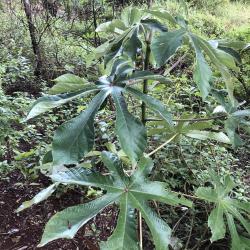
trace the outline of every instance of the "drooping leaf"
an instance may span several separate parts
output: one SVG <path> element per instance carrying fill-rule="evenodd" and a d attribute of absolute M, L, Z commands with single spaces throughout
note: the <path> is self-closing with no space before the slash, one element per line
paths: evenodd
<path fill-rule="evenodd" d="M 97 90 L 96 86 L 88 86 L 86 87 L 80 91 L 73 93 L 68 94 L 50 95 L 45 96 L 41 97 L 36 101 L 34 103 L 26 119 L 27 120 L 29 120 L 56 107 L 60 106 L 74 99 L 82 97 L 91 93 L 97 91 Z"/>
<path fill-rule="evenodd" d="M 129 113 L 128 109 L 123 96 L 119 87 L 113 87 L 112 94 L 115 103 L 116 109 L 116 132 L 118 136 L 121 146 L 124 151 L 133 162 L 138 161 L 144 151 L 146 144 L 146 132 L 145 128 L 139 120 Z"/>
<path fill-rule="evenodd" d="M 134 210 L 129 203 L 128 196 L 125 192 L 125 194 L 123 194 L 120 200 L 120 210 L 117 224 L 115 229 L 111 237 L 105 242 L 101 243 L 101 245 L 100 246 L 102 250 L 138 250 L 139 248 L 137 239 L 135 215 Z"/>
<path fill-rule="evenodd" d="M 210 91 L 210 81 L 212 76 L 212 72 L 203 55 L 196 37 L 190 36 L 191 38 L 192 44 L 195 50 L 196 56 L 196 62 L 194 74 L 194 80 L 198 86 L 199 89 L 204 100 L 207 97 Z"/>
<path fill-rule="evenodd" d="M 224 217 L 223 219 L 224 212 L 221 204 L 218 204 L 212 211 L 209 216 L 208 219 L 208 225 L 211 230 L 212 233 L 211 242 L 221 239 L 225 237 L 226 229 L 226 227 L 224 221 Z"/>
<path fill-rule="evenodd" d="M 241 139 L 237 133 L 236 132 L 237 128 L 238 129 L 239 120 L 238 119 L 233 117 L 229 117 L 225 122 L 225 129 L 230 140 L 233 146 L 236 147 L 241 146 L 243 143 Z"/>
<path fill-rule="evenodd" d="M 171 125 L 173 124 L 172 120 L 172 116 L 171 114 L 164 106 L 161 102 L 148 95 L 146 95 L 139 91 L 133 88 L 129 87 L 127 87 L 126 90 L 127 91 L 131 93 L 135 96 L 140 99 L 148 105 L 150 109 L 151 109 L 155 112 Z"/>
<path fill-rule="evenodd" d="M 105 195 L 93 201 L 83 204 L 67 208 L 62 211 L 55 214 L 49 221 L 46 225 L 40 244 L 37 246 L 41 247 L 51 241 L 61 238 L 65 238 L 72 239 L 81 226 L 82 226 L 95 216 L 107 206 L 115 201 L 119 195 L 115 193 L 113 194 Z"/>
<path fill-rule="evenodd" d="M 142 48 L 142 43 L 139 37 L 139 27 L 135 27 L 131 32 L 132 33 L 129 39 L 126 40 L 123 44 L 123 53 L 127 54 L 131 59 L 135 61 L 136 60 L 136 56 L 138 52 L 138 50 Z"/>
<path fill-rule="evenodd" d="M 176 51 L 181 45 L 183 37 L 187 30 L 183 29 L 179 29 L 179 30 L 161 33 L 159 36 L 154 36 L 153 38 L 151 47 L 152 53 L 155 59 L 158 66 L 162 66 L 163 65 L 171 58 Z"/>
<path fill-rule="evenodd" d="M 137 8 L 135 8 L 131 6 L 124 9 L 121 14 L 121 19 L 126 26 L 129 27 L 131 26 L 139 23 L 141 19 L 142 14 L 140 10 Z"/>
<path fill-rule="evenodd" d="M 241 243 L 240 238 L 237 231 L 234 220 L 232 215 L 228 213 L 226 213 L 227 221 L 228 225 L 232 240 L 231 249 L 232 250 L 236 250 L 240 249 L 244 250 L 246 248 L 243 248 Z"/>
<path fill-rule="evenodd" d="M 137 72 L 133 72 L 131 75 L 125 76 L 127 77 L 121 78 L 120 77 L 119 82 L 123 83 L 127 83 L 132 84 L 143 81 L 144 80 L 153 80 L 161 82 L 159 83 L 163 83 L 167 84 L 172 82 L 171 81 L 165 77 L 161 75 L 157 75 L 152 73 L 153 72 L 147 71 L 135 71 Z"/>
<path fill-rule="evenodd" d="M 176 25 L 177 23 L 174 17 L 168 12 L 163 10 L 159 11 L 160 10 L 147 10 L 145 11 L 156 17 L 163 20 L 168 20 L 171 24 Z"/>
<path fill-rule="evenodd" d="M 168 31 L 167 27 L 157 20 L 155 19 L 143 19 L 145 20 L 141 20 L 141 23 L 144 27 L 145 28 L 149 30 L 150 31 L 155 30 L 163 32 L 167 32 Z"/>
<path fill-rule="evenodd" d="M 127 29 L 127 28 L 123 22 L 121 20 L 117 19 L 113 19 L 112 21 L 109 21 L 101 24 L 97 27 L 96 32 L 107 32 L 118 33 L 122 32 Z"/>
<path fill-rule="evenodd" d="M 88 86 L 92 86 L 91 85 L 87 85 L 88 83 L 88 81 L 78 76 L 71 74 L 65 74 L 60 76 L 54 80 L 57 83 L 49 90 L 49 94 L 59 94 L 64 93 L 75 92 L 84 89 Z"/>
<path fill-rule="evenodd" d="M 185 134 L 185 136 L 190 137 L 195 139 L 204 140 L 210 139 L 211 140 L 215 140 L 224 143 L 229 144 L 231 143 L 229 138 L 222 132 L 213 132 L 207 131 L 191 130 Z"/>
<path fill-rule="evenodd" d="M 233 68 L 231 69 L 237 70 L 233 57 L 229 54 L 228 54 L 221 50 L 214 48 L 211 44 L 200 37 L 197 36 L 189 33 L 189 35 L 190 39 L 196 43 L 196 47 L 199 47 L 200 50 L 203 50 L 205 54 L 209 57 L 211 62 L 220 70 L 221 74 L 224 79 L 230 99 L 233 104 L 235 101 L 233 94 L 234 86 L 233 80 L 228 68 Z"/>
<path fill-rule="evenodd" d="M 93 148 L 94 142 L 94 118 L 97 112 L 101 105 L 108 95 L 110 93 L 106 90 L 102 90 L 99 94 L 96 95 L 90 103 L 87 109 L 78 116 L 66 122 L 60 126 L 56 131 L 53 139 L 52 148 L 53 160 L 55 165 L 69 164 L 76 163 L 87 153 Z"/>
<path fill-rule="evenodd" d="M 231 116 L 235 117 L 239 117 L 250 116 L 250 109 L 246 109 L 244 110 L 238 110 L 232 113 L 231 112 Z"/>
<path fill-rule="evenodd" d="M 55 183 L 44 189 L 34 196 L 31 200 L 23 202 L 22 205 L 17 208 L 16 212 L 21 212 L 21 211 L 30 207 L 35 204 L 37 204 L 45 200 L 50 196 L 51 196 L 56 189 L 56 188 L 58 184 Z"/>
<path fill-rule="evenodd" d="M 168 246 L 170 243 L 171 230 L 167 223 L 163 220 L 157 216 L 157 215 L 145 202 L 135 198 L 132 194 L 131 198 L 133 206 L 140 210 L 142 214 L 143 217 L 148 225 L 153 237 L 155 246 L 155 249 L 158 250 L 168 249 Z"/>

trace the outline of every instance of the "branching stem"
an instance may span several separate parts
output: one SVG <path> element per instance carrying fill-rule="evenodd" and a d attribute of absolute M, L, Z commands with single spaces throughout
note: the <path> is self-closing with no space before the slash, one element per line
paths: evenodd
<path fill-rule="evenodd" d="M 192 122 L 207 121 L 218 119 L 221 119 L 227 117 L 227 114 L 223 114 L 225 115 L 221 115 L 212 117 L 202 118 L 186 119 L 173 119 L 173 121 L 178 122 Z M 147 118 L 146 121 L 162 121 L 162 119 L 151 118 Z"/>

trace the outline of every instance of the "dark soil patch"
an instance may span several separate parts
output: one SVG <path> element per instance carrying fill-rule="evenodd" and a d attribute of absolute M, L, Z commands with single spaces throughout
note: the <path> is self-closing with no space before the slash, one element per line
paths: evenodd
<path fill-rule="evenodd" d="M 37 247 L 42 235 L 44 227 L 49 218 L 57 212 L 62 210 L 67 207 L 77 205 L 84 202 L 84 191 L 75 189 L 73 190 L 69 190 L 58 197 L 55 194 L 46 201 L 34 206 L 16 215 L 15 210 L 22 202 L 30 199 L 43 188 L 48 186 L 50 182 L 47 178 L 42 176 L 33 183 L 31 181 L 27 181 L 19 171 L 15 170 L 8 175 L 0 184 L 0 219 L 1 223 L 0 230 L 0 250 L 23 250 L 27 249 L 56 250 L 62 249 L 73 250 L 77 249 L 84 250 L 93 250 L 98 249 L 98 242 L 101 240 L 106 240 L 110 235 L 116 223 L 117 209 L 111 206 L 102 211 L 102 213 L 92 220 L 85 226 L 81 228 L 73 240 L 58 240 L 50 243 L 44 247 L 38 249 Z"/>

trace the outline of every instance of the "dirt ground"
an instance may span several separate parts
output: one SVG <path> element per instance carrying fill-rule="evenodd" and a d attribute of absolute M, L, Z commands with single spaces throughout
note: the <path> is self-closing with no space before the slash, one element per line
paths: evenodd
<path fill-rule="evenodd" d="M 102 213 L 79 230 L 76 236 L 73 240 L 59 240 L 50 243 L 44 247 L 40 248 L 36 247 L 41 238 L 44 227 L 49 218 L 57 212 L 62 210 L 67 207 L 79 204 L 83 202 L 84 193 L 80 190 L 69 190 L 65 193 L 63 193 L 57 198 L 55 194 L 46 201 L 36 205 L 31 208 L 17 214 L 15 210 L 22 202 L 30 199 L 43 188 L 49 186 L 49 180 L 45 177 L 42 176 L 33 183 L 27 181 L 19 171 L 13 171 L 5 179 L 0 182 L 0 250 L 29 250 L 33 249 L 50 250 L 77 250 L 94 250 L 98 249 L 98 241 L 107 239 L 110 235 L 115 225 L 116 221 L 117 209 L 109 207 L 102 211 Z"/>

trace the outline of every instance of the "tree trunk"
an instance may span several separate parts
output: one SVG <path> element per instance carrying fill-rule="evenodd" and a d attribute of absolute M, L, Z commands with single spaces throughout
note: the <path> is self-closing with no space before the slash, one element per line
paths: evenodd
<path fill-rule="evenodd" d="M 29 32 L 31 40 L 33 52 L 35 56 L 35 67 L 34 74 L 36 77 L 40 77 L 42 74 L 42 61 L 41 54 L 40 50 L 39 45 L 36 38 L 36 29 L 33 22 L 32 17 L 31 9 L 31 5 L 29 0 L 23 0 L 23 3 L 24 9 L 28 24 Z"/>

